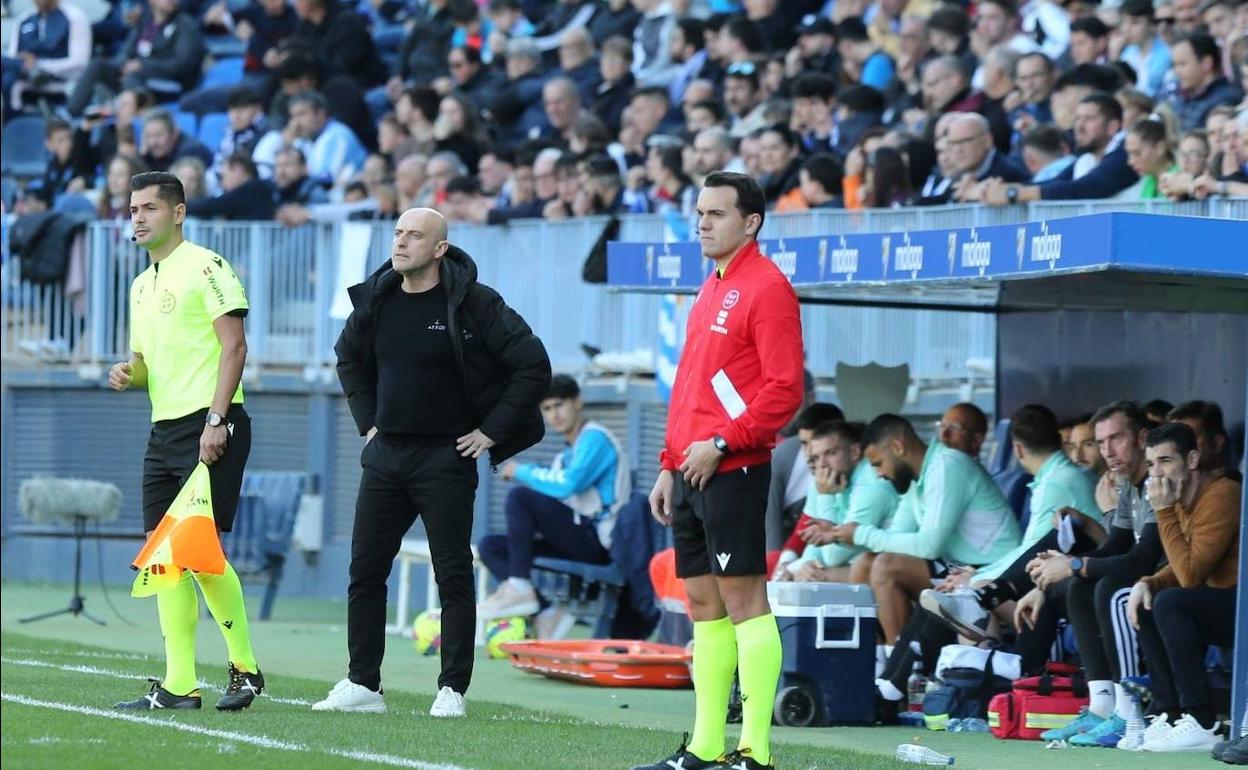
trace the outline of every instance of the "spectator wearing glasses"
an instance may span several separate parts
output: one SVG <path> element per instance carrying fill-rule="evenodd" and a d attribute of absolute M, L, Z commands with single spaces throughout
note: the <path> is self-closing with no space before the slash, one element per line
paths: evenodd
<path fill-rule="evenodd" d="M 962 201 L 977 200 L 982 185 L 993 179 L 1008 179 L 1014 182 L 1026 181 L 1029 175 L 994 146 L 988 120 L 981 115 L 973 113 L 963 113 L 957 115 L 951 122 L 948 135 L 945 139 L 956 179 L 950 190 L 951 198 Z"/>
<path fill-rule="evenodd" d="M 439 92 L 445 94 L 454 91 L 468 98 L 474 105 L 475 109 L 479 111 L 490 103 L 499 84 L 494 72 L 483 63 L 479 49 L 469 45 L 453 47 L 447 55 L 447 63 L 449 78 L 444 81 L 435 81 L 435 86 L 440 86 Z"/>
<path fill-rule="evenodd" d="M 1169 46 L 1173 46 L 1181 34 L 1176 24 L 1176 10 L 1170 0 L 1162 0 L 1155 7 L 1154 22 L 1163 41 Z"/>
<path fill-rule="evenodd" d="M 755 63 L 749 61 L 732 63 L 727 67 L 724 84 L 723 98 L 735 132 L 742 123 L 762 101 L 759 75 Z"/>
<path fill-rule="evenodd" d="M 938 439 L 944 445 L 962 452 L 978 462 L 979 456 L 988 431 L 987 417 L 979 407 L 969 402 L 961 402 L 948 407 L 935 427 Z"/>

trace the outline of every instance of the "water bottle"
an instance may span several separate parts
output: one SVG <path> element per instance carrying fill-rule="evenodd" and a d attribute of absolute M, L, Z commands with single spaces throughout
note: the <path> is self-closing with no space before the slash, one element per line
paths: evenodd
<path fill-rule="evenodd" d="M 950 766 L 954 764 L 954 757 L 945 755 L 930 748 L 915 744 L 901 744 L 896 749 L 895 758 L 899 761 L 907 763 L 940 766 Z"/>
<path fill-rule="evenodd" d="M 961 720 L 958 732 L 969 733 L 985 733 L 989 732 L 989 725 L 986 720 L 979 718 L 969 718 Z"/>
<path fill-rule="evenodd" d="M 927 681 L 921 672 L 921 661 L 914 661 L 913 670 L 907 682 L 907 688 L 908 710 L 912 712 L 922 712 L 924 697 L 926 693 Z"/>

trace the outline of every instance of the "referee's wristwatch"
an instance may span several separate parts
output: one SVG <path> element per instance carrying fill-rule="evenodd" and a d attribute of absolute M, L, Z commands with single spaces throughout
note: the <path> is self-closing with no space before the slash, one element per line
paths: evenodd
<path fill-rule="evenodd" d="M 729 447 L 726 439 L 719 435 L 715 435 L 712 439 L 712 442 L 715 448 L 722 454 L 727 455 L 729 452 Z"/>
<path fill-rule="evenodd" d="M 225 419 L 223 415 L 216 412 L 210 411 L 206 416 L 205 422 L 208 427 L 220 427 L 225 424 Z"/>

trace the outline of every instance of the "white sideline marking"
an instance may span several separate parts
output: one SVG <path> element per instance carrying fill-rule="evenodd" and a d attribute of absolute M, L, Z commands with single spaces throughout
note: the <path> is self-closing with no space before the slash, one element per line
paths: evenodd
<path fill-rule="evenodd" d="M 141 654 L 117 652 L 91 651 L 70 651 L 59 649 L 8 648 L 9 653 L 28 655 L 39 654 L 52 654 L 60 656 L 114 660 L 149 661 L 158 660 L 157 656 Z"/>
<path fill-rule="evenodd" d="M 39 700 L 15 693 L 0 692 L 0 700 L 26 705 L 144 725 L 160 727 L 272 749 L 295 752 L 319 753 L 343 758 L 417 770 L 469 770 L 461 766 L 443 763 L 431 763 L 399 756 L 365 751 L 312 747 L 305 744 L 276 739 L 265 736 L 203 727 L 198 725 L 52 701 Z"/>
<path fill-rule="evenodd" d="M 47 668 L 68 672 L 89 674 L 127 680 L 144 680 L 145 676 L 141 675 L 78 664 L 57 664 L 33 658 L 18 658 L 0 657 L 0 662 L 8 664 L 32 667 Z M 311 706 L 312 701 L 301 699 L 281 698 L 262 693 L 259 697 L 277 703 L 300 706 Z M 221 689 L 201 680 L 196 684 L 200 689 L 217 690 Z"/>

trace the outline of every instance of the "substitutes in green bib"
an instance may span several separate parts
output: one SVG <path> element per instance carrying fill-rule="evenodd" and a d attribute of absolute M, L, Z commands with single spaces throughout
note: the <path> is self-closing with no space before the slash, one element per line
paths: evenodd
<path fill-rule="evenodd" d="M 167 257 L 150 265 L 132 283 L 130 295 L 131 324 L 130 349 L 142 356 L 146 364 L 153 422 L 179 418 L 208 407 L 213 399 L 222 345 L 213 329 L 213 321 L 227 314 L 245 314 L 249 306 L 242 284 L 228 262 L 215 252 L 183 240 Z M 241 381 L 230 402 L 237 404 L 244 402 Z"/>

